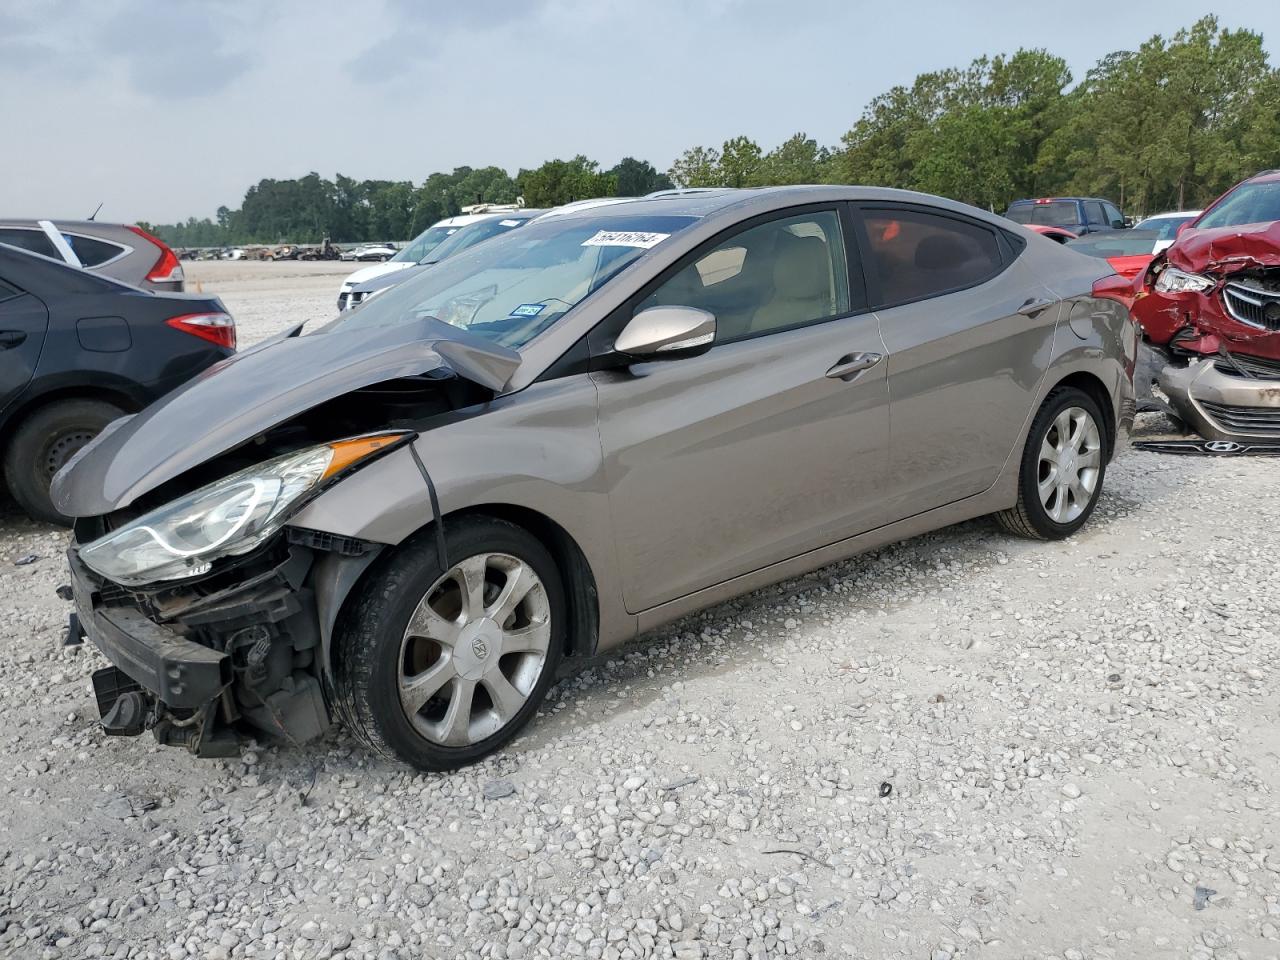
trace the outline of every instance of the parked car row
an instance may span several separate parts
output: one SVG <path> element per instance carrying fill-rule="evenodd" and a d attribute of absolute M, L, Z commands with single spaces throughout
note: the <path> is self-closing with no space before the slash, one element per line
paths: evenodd
<path fill-rule="evenodd" d="M 309 741 L 339 717 L 371 749 L 427 770 L 468 764 L 503 746 L 530 720 L 564 658 L 595 655 L 648 628 L 736 594 L 903 536 L 991 512 L 1012 532 L 1054 540 L 1086 523 L 1134 416 L 1139 334 L 1166 362 L 1159 379 L 1175 409 L 1206 436 L 1262 436 L 1280 422 L 1280 171 L 1244 182 L 1204 211 L 1157 216 L 1130 230 L 1114 205 L 1084 197 L 1029 202 L 1030 234 L 1007 219 L 953 202 L 880 188 L 807 187 L 706 191 L 584 203 L 551 211 L 488 211 L 424 232 L 395 266 L 350 287 L 337 320 L 288 333 L 225 359 L 134 416 L 116 421 L 56 472 L 50 508 L 75 519 L 70 571 L 79 624 L 113 665 L 94 675 L 105 729 L 220 757 L 248 734 Z M 50 270 L 89 275 L 33 255 L 8 253 Z M 81 309 L 76 328 L 101 348 Z M 152 302 L 177 295 L 127 293 Z"/>
<path fill-rule="evenodd" d="M 1208 440 L 1233 444 L 1280 441 L 1280 171 L 1268 170 L 1237 185 L 1205 209 L 1161 213 L 1144 219 L 1131 230 L 1117 208 L 1101 198 L 1048 198 L 1015 201 L 1005 216 L 1079 253 L 1106 259 L 1116 273 L 1108 288 L 1128 303 L 1143 332 L 1143 350 L 1139 361 L 1138 388 L 1145 406 L 1166 410 Z"/>
<path fill-rule="evenodd" d="M 1157 365 L 1157 384 L 1178 416 L 1205 438 L 1225 442 L 1280 441 L 1280 170 L 1267 170 L 1237 185 L 1209 206 L 1200 216 L 1181 226 L 1173 243 L 1159 253 L 1129 287 L 1133 312 L 1161 363 Z"/>

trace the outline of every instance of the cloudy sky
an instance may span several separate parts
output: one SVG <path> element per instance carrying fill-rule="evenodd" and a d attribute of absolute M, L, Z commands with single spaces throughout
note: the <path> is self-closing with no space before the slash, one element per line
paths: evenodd
<path fill-rule="evenodd" d="M 1273 62 L 1280 61 L 1280 4 L 1272 0 L 1186 0 L 1048 3 L 1043 0 L 905 0 L 894 4 L 839 0 L 319 0 L 0 0 L 0 215 L 84 217 L 101 201 L 105 220 L 165 222 L 239 205 L 246 187 L 264 177 L 289 178 L 309 172 L 419 181 L 432 171 L 495 164 L 511 170 L 583 152 L 608 167 L 627 154 L 645 158 L 664 170 L 685 147 L 746 133 L 767 148 L 799 130 L 832 145 L 851 126 L 870 97 L 923 71 L 966 63 L 980 54 L 1043 46 L 1066 58 L 1077 77 L 1108 51 L 1133 48 L 1159 29 L 1169 34 L 1215 6 L 1224 25 L 1262 31 Z"/>

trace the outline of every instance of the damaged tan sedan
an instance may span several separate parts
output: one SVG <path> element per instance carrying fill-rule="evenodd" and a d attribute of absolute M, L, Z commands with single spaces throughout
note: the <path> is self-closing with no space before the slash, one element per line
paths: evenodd
<path fill-rule="evenodd" d="M 1095 509 L 1107 465 L 1132 422 L 1135 327 L 1122 304 L 1092 292 L 1107 267 L 974 208 L 927 196 L 884 189 L 799 187 L 690 194 L 597 207 L 510 232 L 398 286 L 317 330 L 298 329 L 235 356 L 137 416 L 117 421 L 56 478 L 57 508 L 78 518 L 69 555 L 78 623 L 111 663 L 93 678 L 107 733 L 153 735 L 206 757 L 231 753 L 244 732 L 305 742 L 339 719 L 370 748 L 423 769 L 452 769 L 502 747 L 534 714 L 549 684 L 570 665 L 686 613 L 880 545 L 987 513 L 1024 535 L 1054 540 L 1076 532 Z"/>

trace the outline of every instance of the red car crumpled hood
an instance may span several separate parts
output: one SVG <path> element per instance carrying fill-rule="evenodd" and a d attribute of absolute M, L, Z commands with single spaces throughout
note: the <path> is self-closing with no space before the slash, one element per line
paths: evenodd
<path fill-rule="evenodd" d="M 1266 267 L 1280 267 L 1280 220 L 1268 223 L 1244 225 L 1212 229 L 1187 231 L 1165 252 L 1168 262 L 1179 269 L 1196 273 L 1225 274 L 1244 269 Z"/>
<path fill-rule="evenodd" d="M 1135 278 L 1132 313 L 1149 338 L 1157 344 L 1167 344 L 1178 334 L 1177 348 L 1203 354 L 1216 354 L 1223 346 L 1230 352 L 1270 359 L 1280 359 L 1280 331 L 1264 330 L 1236 320 L 1225 311 L 1221 291 L 1223 284 L 1242 272 L 1273 271 L 1280 282 L 1280 221 L 1202 230 L 1190 229 L 1152 263 L 1152 268 Z M 1219 282 L 1206 292 L 1162 293 L 1154 289 L 1155 278 L 1165 263 L 1182 271 L 1210 276 Z"/>

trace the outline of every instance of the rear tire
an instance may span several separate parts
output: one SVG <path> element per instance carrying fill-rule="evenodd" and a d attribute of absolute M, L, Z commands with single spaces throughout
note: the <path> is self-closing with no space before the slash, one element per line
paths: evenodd
<path fill-rule="evenodd" d="M 997 521 L 1008 532 L 1031 539 L 1058 540 L 1074 534 L 1088 521 L 1102 492 L 1108 454 L 1105 421 L 1095 400 L 1076 387 L 1058 387 L 1049 393 L 1033 421 L 1021 461 L 1017 502 L 1014 507 L 996 514 Z"/>
<path fill-rule="evenodd" d="M 566 605 L 559 571 L 547 549 L 525 529 L 494 517 L 462 517 L 445 525 L 448 569 L 440 566 L 434 530 L 417 533 L 375 566 L 342 616 L 335 637 L 336 712 L 353 735 L 374 752 L 426 771 L 445 771 L 473 763 L 502 747 L 532 718 L 554 678 L 565 646 Z"/>
<path fill-rule="evenodd" d="M 49 488 L 54 475 L 70 458 L 98 434 L 108 424 L 125 414 L 120 408 L 105 401 L 86 399 L 65 399 L 51 402 L 26 415 L 10 439 L 4 457 L 4 474 L 9 491 L 21 507 L 33 518 L 64 526 L 70 525 L 71 519 L 59 513 L 52 504 Z"/>

